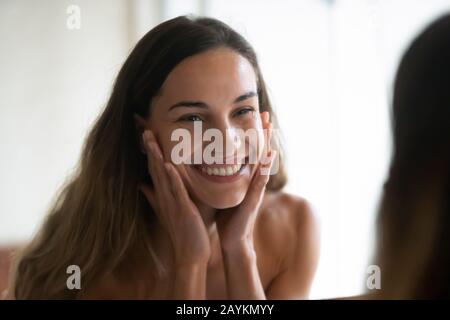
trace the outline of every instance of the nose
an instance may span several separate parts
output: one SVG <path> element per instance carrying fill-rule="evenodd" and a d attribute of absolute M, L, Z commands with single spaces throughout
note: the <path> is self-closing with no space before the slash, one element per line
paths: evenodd
<path fill-rule="evenodd" d="M 237 132 L 236 128 L 232 127 L 228 127 L 225 132 L 225 143 L 226 147 L 225 149 L 226 151 L 225 158 L 232 156 L 234 156 L 241 147 L 242 145 L 241 137 Z"/>
<path fill-rule="evenodd" d="M 215 158 L 222 158 L 224 162 L 222 163 L 235 163 L 237 159 L 244 158 L 244 156 L 240 156 L 241 152 L 243 148 L 242 138 L 238 132 L 242 128 L 237 128 L 228 122 L 226 120 L 216 128 L 221 132 L 223 140 L 222 150 L 216 150 Z"/>

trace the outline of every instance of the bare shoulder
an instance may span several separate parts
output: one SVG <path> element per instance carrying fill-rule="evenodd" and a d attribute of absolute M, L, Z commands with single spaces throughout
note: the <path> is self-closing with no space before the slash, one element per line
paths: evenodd
<path fill-rule="evenodd" d="M 284 192 L 267 192 L 264 196 L 258 218 L 258 223 L 262 232 L 266 231 L 273 235 L 273 231 L 282 231 L 284 240 L 295 240 L 303 236 L 308 236 L 309 231 L 317 230 L 318 220 L 310 204 L 305 198 Z"/>
<path fill-rule="evenodd" d="M 307 297 L 317 267 L 319 254 L 318 220 L 308 201 L 304 198 L 283 192 L 266 192 L 259 214 L 256 231 L 260 253 L 266 254 L 266 261 L 277 256 L 278 264 L 277 271 L 266 291 L 267 297 L 271 299 L 280 299 L 303 298 Z"/>

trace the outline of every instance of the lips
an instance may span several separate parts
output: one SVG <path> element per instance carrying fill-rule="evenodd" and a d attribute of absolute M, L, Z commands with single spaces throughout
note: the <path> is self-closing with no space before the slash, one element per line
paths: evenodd
<path fill-rule="evenodd" d="M 235 174 L 241 169 L 242 165 L 243 164 L 239 164 L 235 165 L 226 165 L 221 167 L 213 166 L 215 167 L 209 166 L 201 166 L 200 170 L 210 176 L 212 175 L 217 176 L 231 176 Z"/>
<path fill-rule="evenodd" d="M 200 165 L 194 165 L 195 170 L 199 173 L 204 177 L 210 180 L 217 182 L 229 182 L 233 181 L 237 179 L 242 175 L 244 170 L 248 165 L 247 161 L 248 157 L 239 163 L 235 164 L 216 164 L 206 165 L 208 164 Z"/>

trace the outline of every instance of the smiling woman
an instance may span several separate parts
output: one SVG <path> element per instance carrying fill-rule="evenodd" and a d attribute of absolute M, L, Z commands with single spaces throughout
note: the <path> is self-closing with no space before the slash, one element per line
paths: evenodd
<path fill-rule="evenodd" d="M 138 43 L 120 70 L 108 103 L 87 137 L 77 171 L 57 199 L 38 235 L 17 258 L 10 294 L 19 299 L 36 298 L 207 299 L 264 299 L 303 298 L 307 296 L 318 261 L 318 243 L 315 217 L 305 199 L 282 192 L 286 179 L 281 160 L 276 174 L 268 175 L 275 156 L 282 155 L 280 145 L 271 145 L 270 136 L 276 121 L 254 51 L 246 40 L 222 22 L 207 18 L 190 18 L 182 16 L 162 23 L 146 34 Z M 233 144 L 224 152 L 213 151 L 219 163 L 174 164 L 171 155 L 176 143 L 170 138 L 175 130 L 184 129 L 192 133 L 200 122 L 204 130 L 215 129 Z M 258 135 L 257 162 L 248 161 L 252 145 L 245 139 L 236 139 L 235 132 L 249 130 L 269 131 L 269 136 Z M 67 288 L 67 266 L 79 266 L 82 275 L 80 291 Z M 204 150 L 207 146 L 194 142 L 190 151 Z M 263 150 L 267 151 L 269 161 L 263 162 Z"/>

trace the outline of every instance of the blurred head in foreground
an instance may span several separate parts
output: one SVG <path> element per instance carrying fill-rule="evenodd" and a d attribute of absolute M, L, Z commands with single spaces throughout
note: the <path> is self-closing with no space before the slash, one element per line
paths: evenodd
<path fill-rule="evenodd" d="M 381 289 L 377 294 L 380 298 L 393 299 L 417 299 L 450 298 L 450 15 L 446 15 L 433 23 L 414 40 L 402 59 L 396 76 L 393 101 L 393 155 L 389 175 L 385 185 L 378 218 L 378 250 L 375 263 L 381 268 Z"/>

